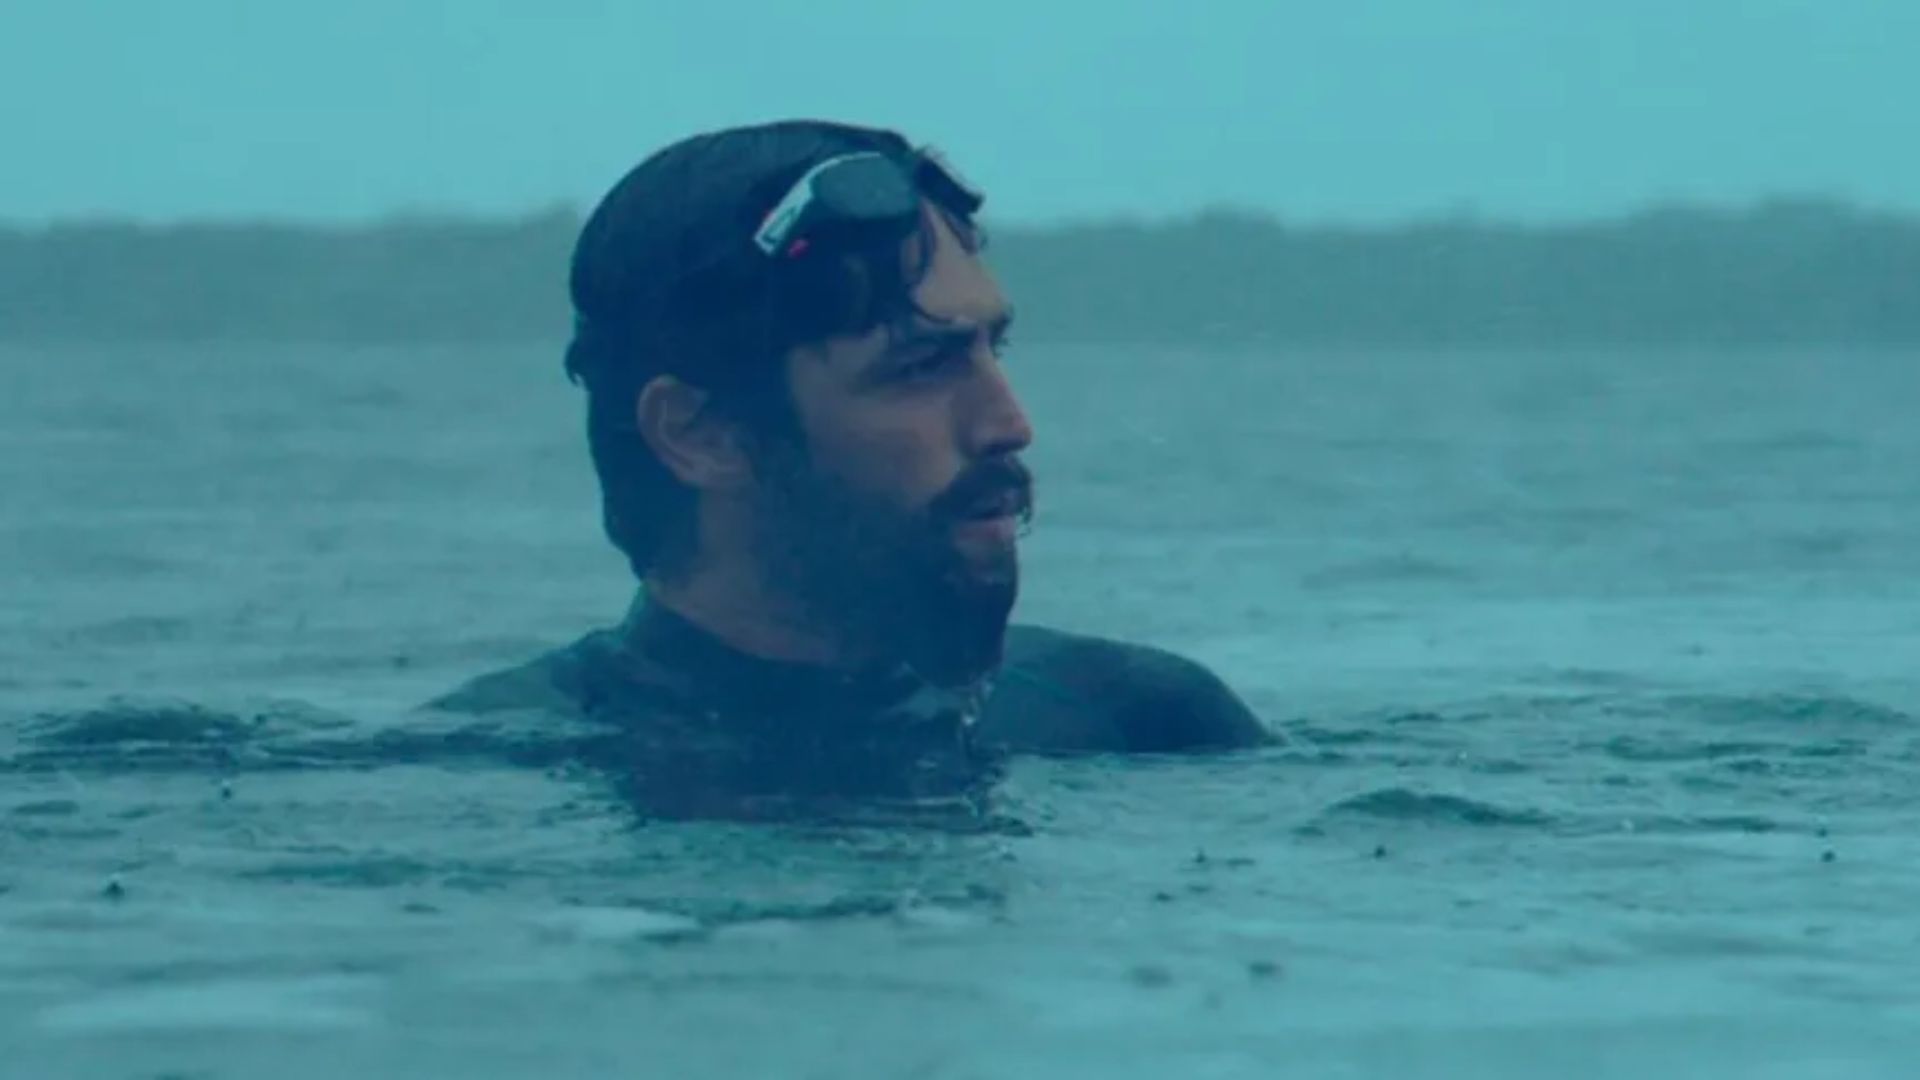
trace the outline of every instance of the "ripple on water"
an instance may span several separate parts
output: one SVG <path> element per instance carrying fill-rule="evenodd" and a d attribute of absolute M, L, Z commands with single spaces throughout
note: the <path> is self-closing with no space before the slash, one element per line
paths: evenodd
<path fill-rule="evenodd" d="M 77 769 L 128 771 L 228 764 L 267 748 L 273 741 L 310 737 L 356 727 L 353 720 L 298 701 L 265 701 L 245 709 L 225 709 L 192 702 L 152 701 L 117 698 L 95 708 L 37 714 L 19 725 L 19 750 L 0 761 L 0 769 L 24 770 Z"/>
<path fill-rule="evenodd" d="M 379 981 L 365 977 L 330 975 L 269 979 L 232 978 L 172 985 L 112 990 L 47 1008 L 35 1017 L 39 1028 L 52 1033 L 92 1036 L 145 1033 L 220 1032 L 298 1032 L 354 1030 L 372 1027 L 377 1020 L 367 1001 L 379 988 Z"/>
<path fill-rule="evenodd" d="M 1553 816 L 1532 808 L 1510 808 L 1457 795 L 1416 791 L 1401 787 L 1387 787 L 1344 798 L 1320 813 L 1306 829 L 1313 830 L 1349 818 L 1481 827 L 1544 827 L 1556 824 Z"/>
<path fill-rule="evenodd" d="M 1900 710 L 1845 695 L 1763 693 L 1746 695 L 1710 694 L 1686 694 L 1624 699 L 1607 703 L 1606 713 L 1625 716 L 1668 716 L 1711 726 L 1740 728 L 1743 732 L 1846 734 L 1862 735 L 1910 728 L 1915 718 Z"/>

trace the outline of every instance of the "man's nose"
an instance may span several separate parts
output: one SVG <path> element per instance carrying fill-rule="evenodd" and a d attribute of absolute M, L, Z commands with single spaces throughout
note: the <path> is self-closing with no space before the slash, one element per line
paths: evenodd
<path fill-rule="evenodd" d="M 982 362 L 978 384 L 972 400 L 967 431 L 967 451 L 970 457 L 981 458 L 1010 455 L 1024 450 L 1034 441 L 1032 425 L 1018 399 L 999 358 L 989 353 Z"/>

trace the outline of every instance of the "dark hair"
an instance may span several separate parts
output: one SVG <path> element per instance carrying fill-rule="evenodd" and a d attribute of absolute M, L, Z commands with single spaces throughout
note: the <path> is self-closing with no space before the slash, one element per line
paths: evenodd
<path fill-rule="evenodd" d="M 908 140 L 890 131 L 817 121 L 787 121 L 694 136 L 661 149 L 626 174 L 603 199 L 583 226 L 571 260 L 570 285 L 576 328 L 565 357 L 568 374 L 588 389 L 587 436 L 601 488 L 604 528 L 638 575 L 672 571 L 691 554 L 694 495 L 661 464 L 635 426 L 636 396 L 657 375 L 670 374 L 709 391 L 714 406 L 770 435 L 797 434 L 781 359 L 790 349 L 840 333 L 862 333 L 913 311 L 912 292 L 930 263 L 932 244 L 923 230 L 914 249 L 869 252 L 799 268 L 770 261 L 751 241 L 762 218 L 808 168 L 837 155 L 874 150 L 910 166 L 916 154 Z M 955 220 L 972 242 L 972 222 Z"/>

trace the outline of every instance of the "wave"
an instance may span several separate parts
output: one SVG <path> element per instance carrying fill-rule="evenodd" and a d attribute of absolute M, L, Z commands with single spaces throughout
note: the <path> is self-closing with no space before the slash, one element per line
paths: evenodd
<path fill-rule="evenodd" d="M 866 772 L 848 771 L 855 780 L 837 786 L 833 772 L 801 771 L 764 781 L 753 770 L 725 771 L 740 758 L 757 765 L 759 749 L 712 733 L 680 743 L 571 715 L 522 709 L 475 720 L 427 711 L 369 724 L 297 701 L 277 701 L 237 710 L 200 704 L 117 699 L 102 707 L 40 714 L 21 725 L 12 752 L 0 752 L 0 773 L 208 772 L 219 776 L 299 769 L 346 771 L 422 765 L 556 770 L 596 776 L 645 820 L 711 819 L 1020 835 L 1030 831 L 1024 822 L 996 810 L 990 796 L 1001 766 L 996 756 L 966 766 L 949 788 L 914 791 L 860 787 Z M 709 774 L 725 779 L 702 783 Z"/>
<path fill-rule="evenodd" d="M 1407 555 L 1399 555 L 1337 564 L 1306 574 L 1299 582 L 1303 587 L 1314 590 L 1331 590 L 1370 585 L 1448 584 L 1471 583 L 1476 575 L 1461 567 Z"/>
<path fill-rule="evenodd" d="M 1528 808 L 1510 808 L 1457 795 L 1414 791 L 1403 787 L 1388 787 L 1345 798 L 1331 805 L 1316 818 L 1315 825 L 1323 825 L 1342 818 L 1355 817 L 1383 820 L 1486 827 L 1541 827 L 1556 824 L 1556 818 L 1544 812 Z"/>

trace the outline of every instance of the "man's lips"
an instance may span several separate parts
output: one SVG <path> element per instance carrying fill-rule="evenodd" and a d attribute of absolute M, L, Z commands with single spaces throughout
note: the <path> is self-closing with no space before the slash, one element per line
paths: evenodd
<path fill-rule="evenodd" d="M 997 521 L 1006 517 L 1025 517 L 1031 506 L 1031 492 L 1027 492 L 1027 488 L 1001 488 L 997 491 L 962 505 L 949 519 L 956 525 L 965 525 L 971 521 Z"/>
<path fill-rule="evenodd" d="M 1028 503 L 1028 496 L 1022 489 L 1007 489 L 975 501 L 960 515 L 961 520 L 988 520 L 1024 514 Z"/>
<path fill-rule="evenodd" d="M 1010 517 L 1026 517 L 1031 514 L 1033 490 L 1031 473 L 1016 459 L 1007 459 L 982 465 L 971 472 L 954 489 L 938 508 L 937 517 L 951 524 L 997 520 Z"/>

